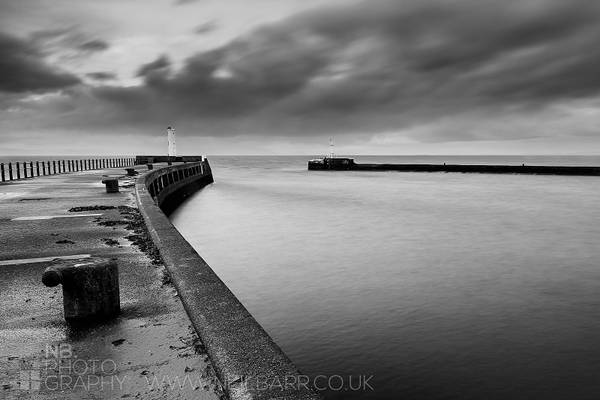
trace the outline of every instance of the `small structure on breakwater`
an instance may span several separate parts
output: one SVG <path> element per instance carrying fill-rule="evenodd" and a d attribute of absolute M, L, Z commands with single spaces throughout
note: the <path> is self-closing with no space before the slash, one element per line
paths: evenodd
<path fill-rule="evenodd" d="M 355 169 L 356 164 L 355 164 L 353 159 L 349 158 L 331 157 L 324 157 L 322 158 L 309 160 L 308 165 L 308 170 L 346 170 Z"/>
<path fill-rule="evenodd" d="M 369 171 L 392 171 L 415 172 L 448 172 L 471 173 L 515 174 L 569 175 L 590 176 L 600 176 L 600 166 L 563 166 L 515 165 L 495 165 L 473 164 L 359 164 L 355 163 L 353 158 L 331 157 L 313 159 L 308 161 L 308 170 L 330 170 L 337 171 L 346 170 Z"/>

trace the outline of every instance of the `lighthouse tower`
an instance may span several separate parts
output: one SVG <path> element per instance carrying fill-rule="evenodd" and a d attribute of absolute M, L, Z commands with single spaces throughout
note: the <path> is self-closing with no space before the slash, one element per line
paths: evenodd
<path fill-rule="evenodd" d="M 175 129 L 169 126 L 167 129 L 168 143 L 168 156 L 171 157 L 176 157 L 176 150 L 175 133 Z"/>

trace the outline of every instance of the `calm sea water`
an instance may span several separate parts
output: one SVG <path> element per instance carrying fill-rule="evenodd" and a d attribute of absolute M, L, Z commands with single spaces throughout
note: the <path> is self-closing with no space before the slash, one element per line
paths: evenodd
<path fill-rule="evenodd" d="M 328 399 L 593 399 L 600 394 L 600 177 L 586 177 L 380 172 L 307 172 L 306 157 L 209 157 L 216 182 L 194 195 L 172 215 L 172 221 L 304 373 L 311 375 L 374 375 L 369 382 L 375 391 L 327 391 Z M 600 158 L 497 157 L 356 157 L 357 162 L 470 162 L 581 165 L 600 165 Z"/>

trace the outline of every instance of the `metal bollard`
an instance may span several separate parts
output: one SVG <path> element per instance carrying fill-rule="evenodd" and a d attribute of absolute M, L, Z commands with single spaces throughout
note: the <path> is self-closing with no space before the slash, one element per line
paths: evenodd
<path fill-rule="evenodd" d="M 92 258 L 87 260 L 50 266 L 43 272 L 42 281 L 48 288 L 63 284 L 63 289 L 64 318 L 69 322 L 96 320 L 111 318 L 119 314 L 120 308 L 118 269 L 116 261 L 99 258 Z"/>
<path fill-rule="evenodd" d="M 116 178 L 108 178 L 102 180 L 102 183 L 104 183 L 106 187 L 106 193 L 118 193 L 119 191 L 118 179 Z"/>
<path fill-rule="evenodd" d="M 138 174 L 138 172 L 133 168 L 125 168 L 126 172 L 127 172 L 127 176 L 134 176 Z"/>
<path fill-rule="evenodd" d="M 153 165 L 152 163 L 148 163 L 147 165 L 147 169 L 149 170 L 153 170 Z"/>

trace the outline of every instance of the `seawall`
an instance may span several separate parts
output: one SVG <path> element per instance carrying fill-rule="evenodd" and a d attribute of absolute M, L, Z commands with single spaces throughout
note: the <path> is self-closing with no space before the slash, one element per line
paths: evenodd
<path fill-rule="evenodd" d="M 470 173 L 505 174 L 529 174 L 552 175 L 600 176 L 600 167 L 584 166 L 546 166 L 524 165 L 490 165 L 448 164 L 355 164 L 351 169 L 355 170 L 370 171 L 394 171 L 417 172 L 447 172 Z"/>
<path fill-rule="evenodd" d="M 172 284 L 165 284 L 166 272 L 147 236 L 145 224 L 136 205 L 135 185 L 136 177 L 128 176 L 125 168 L 109 167 L 94 169 L 52 174 L 0 183 L 0 299 L 0 398 L 50 400 L 106 399 L 221 400 L 221 387 L 215 383 L 212 364 L 189 327 L 190 319 Z M 94 258 L 115 259 L 119 269 L 120 314 L 109 320 L 90 320 L 75 324 L 65 321 L 63 287 L 46 288 L 41 281 L 45 268 L 52 266 L 71 266 Z M 119 192 L 108 192 L 102 181 L 108 178 L 119 179 Z M 147 173 L 146 165 L 134 168 L 140 172 Z"/>
<path fill-rule="evenodd" d="M 166 215 L 179 205 L 187 195 L 213 182 L 212 172 L 208 160 L 199 162 L 175 165 L 151 171 L 138 178 L 136 185 L 137 202 L 151 236 L 157 247 L 184 306 L 196 331 L 202 340 L 225 389 L 231 399 L 320 399 L 318 395 L 307 387 L 304 380 L 297 368 L 210 267 L 174 227 Z"/>
<path fill-rule="evenodd" d="M 559 166 L 521 165 L 499 165 L 477 164 L 361 164 L 355 163 L 353 159 L 347 158 L 336 157 L 311 160 L 308 163 L 308 170 L 344 170 L 367 171 L 391 171 L 414 172 L 443 172 L 466 173 L 505 174 L 527 174 L 550 175 L 596 176 L 600 176 L 600 167 L 596 166 Z"/>

